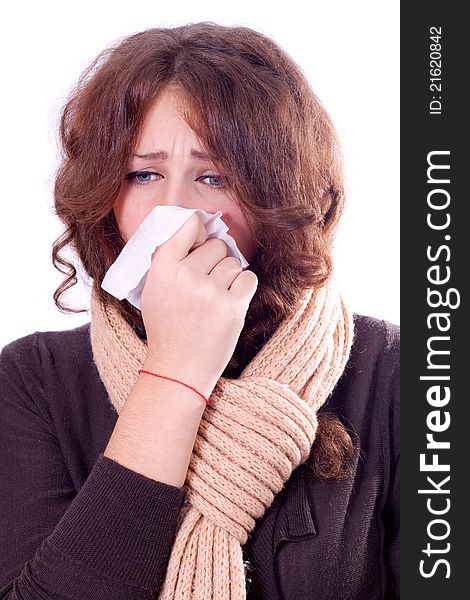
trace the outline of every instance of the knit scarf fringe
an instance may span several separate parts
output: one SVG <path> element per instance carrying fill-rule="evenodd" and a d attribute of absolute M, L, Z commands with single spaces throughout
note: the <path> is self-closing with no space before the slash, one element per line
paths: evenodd
<path fill-rule="evenodd" d="M 201 420 L 184 485 L 187 491 L 159 600 L 246 600 L 246 585 L 242 549 L 257 520 L 262 517 L 295 468 L 308 459 L 317 429 L 316 413 L 329 397 L 345 368 L 354 336 L 352 314 L 346 306 L 333 277 L 323 287 L 306 289 L 291 318 L 284 320 L 237 379 L 219 378 Z M 103 306 L 92 293 L 90 333 L 94 360 L 114 408 L 120 413 L 145 361 L 147 346 L 112 306 Z"/>

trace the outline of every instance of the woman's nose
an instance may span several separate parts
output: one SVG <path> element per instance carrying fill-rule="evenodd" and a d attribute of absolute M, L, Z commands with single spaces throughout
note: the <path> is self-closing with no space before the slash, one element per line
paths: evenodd
<path fill-rule="evenodd" d="M 195 208 L 197 203 L 196 192 L 193 185 L 185 181 L 173 179 L 167 179 L 159 188 L 155 198 L 156 204 L 163 206 L 179 206 L 185 208 Z"/>

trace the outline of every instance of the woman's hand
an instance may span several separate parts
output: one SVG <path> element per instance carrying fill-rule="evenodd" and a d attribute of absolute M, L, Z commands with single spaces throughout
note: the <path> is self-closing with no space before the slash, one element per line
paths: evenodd
<path fill-rule="evenodd" d="M 147 336 L 148 348 L 145 368 L 151 370 L 160 369 L 160 373 L 183 381 L 194 386 L 208 397 L 230 360 L 243 327 L 247 310 L 258 285 L 258 279 L 252 271 L 242 271 L 240 259 L 227 256 L 227 245 L 222 240 L 215 238 L 207 239 L 207 232 L 198 214 L 194 213 L 188 221 L 168 240 L 154 252 L 141 298 L 141 310 Z"/>

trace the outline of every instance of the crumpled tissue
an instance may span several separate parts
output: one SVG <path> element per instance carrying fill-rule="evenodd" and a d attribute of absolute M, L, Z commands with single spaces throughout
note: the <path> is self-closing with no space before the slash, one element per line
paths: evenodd
<path fill-rule="evenodd" d="M 208 239 L 215 237 L 223 240 L 228 246 L 228 256 L 239 258 L 242 264 L 242 268 L 246 268 L 249 264 L 238 248 L 235 241 L 231 236 L 226 234 L 229 228 L 221 219 L 222 211 L 211 214 L 202 209 L 189 209 L 178 206 L 165 205 L 155 207 L 144 220 L 133 235 L 128 241 L 115 261 L 107 271 L 101 285 L 103 289 L 120 300 L 125 298 L 134 306 L 140 310 L 141 306 L 140 300 L 153 254 L 156 248 L 164 243 L 178 231 L 195 212 L 199 214 L 207 231 Z"/>

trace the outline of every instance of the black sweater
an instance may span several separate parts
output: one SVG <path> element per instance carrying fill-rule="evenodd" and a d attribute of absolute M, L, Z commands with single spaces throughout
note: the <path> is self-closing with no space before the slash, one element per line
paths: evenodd
<path fill-rule="evenodd" d="M 118 418 L 93 362 L 88 323 L 68 331 L 36 332 L 5 345 L 0 356 L 0 599 L 95 600 L 154 599 L 162 583 L 176 531 L 177 518 L 185 496 L 185 490 L 143 476 L 102 455 Z M 251 533 L 244 547 L 250 600 L 370 600 L 399 598 L 399 328 L 385 321 L 354 314 L 356 334 L 346 370 L 323 409 L 336 414 L 350 432 L 357 453 L 353 477 L 340 482 L 315 480 L 306 464 L 299 466 Z"/>

